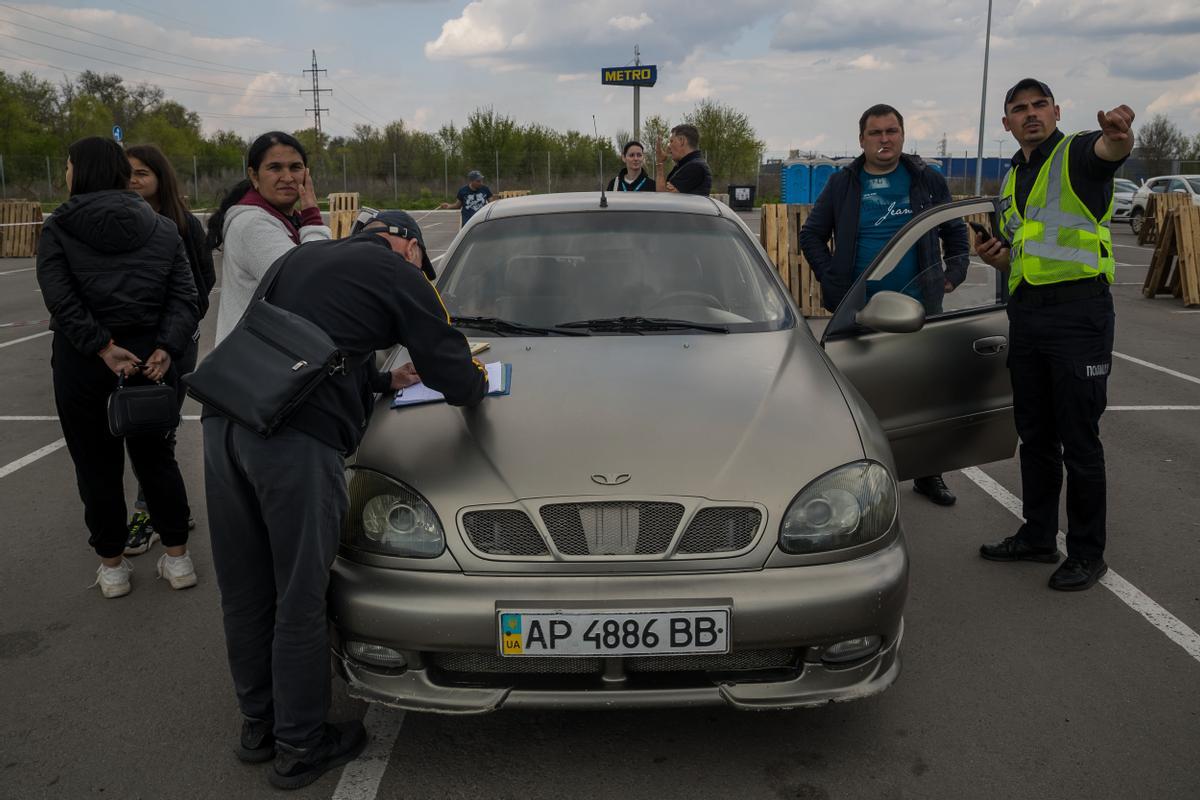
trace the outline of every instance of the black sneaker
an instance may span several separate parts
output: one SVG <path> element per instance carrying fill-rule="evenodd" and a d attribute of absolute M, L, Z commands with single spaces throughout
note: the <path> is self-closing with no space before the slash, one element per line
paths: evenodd
<path fill-rule="evenodd" d="M 246 763 L 262 763 L 271 759 L 276 755 L 272 721 L 244 718 L 238 745 L 235 749 L 235 753 L 239 760 Z"/>
<path fill-rule="evenodd" d="M 128 556 L 139 555 L 150 549 L 155 542 L 159 540 L 159 536 L 152 526 L 148 513 L 138 512 L 133 514 L 128 526 L 128 531 L 124 554 Z"/>
<path fill-rule="evenodd" d="M 309 748 L 296 748 L 281 742 L 276 743 L 276 755 L 273 767 L 268 773 L 268 780 L 274 787 L 282 789 L 296 789 L 311 784 L 321 777 L 325 772 L 348 763 L 358 757 L 365 747 L 367 740 L 365 728 L 359 720 L 336 724 L 326 724 L 321 742 Z"/>
<path fill-rule="evenodd" d="M 1088 560 L 1075 557 L 1068 557 L 1063 563 L 1052 575 L 1049 581 L 1050 588 L 1061 591 L 1080 591 L 1088 589 L 1107 573 L 1108 567 L 1102 558 Z"/>

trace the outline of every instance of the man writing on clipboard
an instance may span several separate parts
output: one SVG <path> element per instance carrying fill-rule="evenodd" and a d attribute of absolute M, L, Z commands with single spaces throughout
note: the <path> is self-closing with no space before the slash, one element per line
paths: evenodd
<path fill-rule="evenodd" d="M 362 722 L 326 723 L 331 691 L 326 593 L 342 520 L 349 506 L 343 457 L 358 448 L 374 405 L 374 393 L 403 388 L 420 381 L 443 393 L 450 405 L 478 405 L 489 387 L 484 369 L 470 354 L 465 336 L 453 326 L 431 280 L 434 274 L 419 227 L 408 213 L 393 210 L 369 217 L 359 233 L 342 240 L 312 243 L 290 251 L 271 291 L 270 303 L 317 324 L 350 359 L 346 371 L 324 379 L 283 427 L 267 439 L 214 412 L 205 417 L 205 473 L 214 566 L 220 589 L 229 663 L 243 721 L 237 756 L 246 762 L 276 761 L 267 778 L 275 787 L 292 789 L 312 783 L 323 773 L 356 758 L 366 744 Z M 407 346 L 414 362 L 384 374 L 374 368 L 373 353 L 399 343 Z"/>

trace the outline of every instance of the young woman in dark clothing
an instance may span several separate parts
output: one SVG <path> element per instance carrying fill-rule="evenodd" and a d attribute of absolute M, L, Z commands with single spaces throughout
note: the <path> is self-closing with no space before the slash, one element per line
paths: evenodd
<path fill-rule="evenodd" d="M 173 166 L 159 148 L 151 143 L 127 148 L 125 152 L 131 166 L 130 188 L 144 199 L 154 211 L 174 223 L 183 242 L 197 291 L 199 318 L 203 318 L 209 306 L 209 294 L 215 283 L 215 274 L 211 249 L 207 246 L 205 230 L 199 220 L 188 212 Z M 158 537 L 145 511 L 146 507 L 143 488 L 139 485 L 134 514 L 129 524 L 125 555 L 136 555 L 147 551 Z M 181 376 L 194 370 L 197 362 L 200 330 L 198 325 L 193 332 L 187 350 L 176 363 L 176 373 Z M 186 397 L 185 385 L 178 382 L 178 400 L 181 407 Z M 173 449 L 175 442 L 175 430 L 168 437 Z M 195 522 L 189 517 L 189 530 Z"/>
<path fill-rule="evenodd" d="M 175 383 L 177 375 L 172 363 L 183 356 L 197 321 L 196 291 L 186 253 L 174 224 L 158 215 L 135 193 L 128 190 L 131 166 L 119 144 L 91 136 L 70 145 L 66 176 L 71 196 L 44 224 L 38 250 L 37 275 L 54 333 L 51 359 L 56 406 L 67 446 L 73 461 L 91 544 L 101 559 L 96 581 L 105 597 L 118 597 L 129 593 L 132 566 L 123 556 L 126 534 L 123 480 L 125 448 L 141 481 L 167 553 L 158 562 L 158 574 L 179 590 L 196 584 L 196 577 L 187 549 L 189 508 L 182 477 L 167 439 L 160 435 L 113 437 L 107 427 L 106 402 L 122 374 Z"/>
<path fill-rule="evenodd" d="M 622 156 L 625 165 L 607 187 L 607 191 L 628 192 L 635 192 L 639 191 L 652 192 L 656 191 L 656 182 L 645 173 L 643 169 L 645 153 L 643 145 L 634 139 L 624 145 Z"/>

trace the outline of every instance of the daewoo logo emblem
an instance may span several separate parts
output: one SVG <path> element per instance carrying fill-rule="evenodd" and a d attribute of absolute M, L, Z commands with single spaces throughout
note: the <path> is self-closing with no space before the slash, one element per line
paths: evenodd
<path fill-rule="evenodd" d="M 591 476 L 591 480 L 599 485 L 614 486 L 621 485 L 628 482 L 631 478 L 631 474 L 595 474 Z"/>

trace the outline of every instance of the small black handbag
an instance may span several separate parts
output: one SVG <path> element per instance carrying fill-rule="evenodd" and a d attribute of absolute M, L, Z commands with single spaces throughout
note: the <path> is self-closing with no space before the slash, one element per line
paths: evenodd
<path fill-rule="evenodd" d="M 189 395 L 218 413 L 266 438 L 282 427 L 313 390 L 329 376 L 345 372 L 346 358 L 325 331 L 311 321 L 269 303 L 266 298 L 282 267 L 298 248 L 294 248 L 268 270 L 242 318 L 224 339 L 201 361 L 195 371 L 182 377 Z"/>
<path fill-rule="evenodd" d="M 177 393 L 175 387 L 160 382 L 147 385 L 126 385 L 125 376 L 121 374 L 116 388 L 109 396 L 107 406 L 108 425 L 112 435 L 118 437 L 149 434 L 163 434 L 179 426 L 180 418 Z"/>

